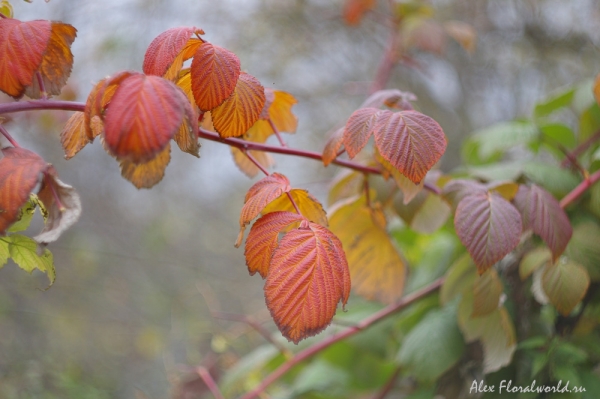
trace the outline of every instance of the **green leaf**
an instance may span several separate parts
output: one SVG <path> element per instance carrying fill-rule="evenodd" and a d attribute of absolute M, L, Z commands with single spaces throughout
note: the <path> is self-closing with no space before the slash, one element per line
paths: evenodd
<path fill-rule="evenodd" d="M 36 204 L 30 200 L 21 207 L 19 216 L 17 220 L 7 231 L 10 232 L 15 232 L 22 231 L 27 229 L 33 217 L 35 212 Z"/>
<path fill-rule="evenodd" d="M 588 205 L 589 210 L 597 217 L 600 218 L 600 183 L 597 183 L 592 186 L 589 190 L 590 194 L 590 197 Z"/>
<path fill-rule="evenodd" d="M 595 103 L 583 112 L 580 117 L 579 130 L 579 142 L 583 142 L 599 130 L 600 130 L 600 109 L 597 103 Z"/>
<path fill-rule="evenodd" d="M 544 336 L 534 336 L 520 342 L 518 345 L 518 349 L 524 350 L 529 349 L 538 349 L 543 347 L 548 344 L 548 337 Z"/>
<path fill-rule="evenodd" d="M 459 305 L 458 314 L 458 320 L 460 328 L 467 342 L 472 342 L 479 339 L 483 345 L 484 351 L 484 371 L 486 374 L 498 370 L 502 367 L 507 365 L 511 362 L 512 356 L 516 348 L 516 337 L 512 321 L 504 306 L 498 308 L 493 312 L 485 316 L 474 318 L 471 317 L 473 306 L 473 295 L 467 292 L 463 296 Z"/>
<path fill-rule="evenodd" d="M 549 115 L 558 110 L 562 108 L 570 106 L 572 102 L 576 89 L 572 88 L 558 94 L 543 102 L 537 104 L 534 109 L 534 118 L 538 118 L 543 117 Z"/>
<path fill-rule="evenodd" d="M 533 182 L 543 187 L 556 197 L 561 198 L 573 189 L 579 184 L 579 179 L 575 174 L 557 165 L 539 162 L 527 162 L 523 169 L 525 176 Z"/>
<path fill-rule="evenodd" d="M 14 262 L 22 269 L 30 273 L 37 269 L 47 274 L 50 281 L 50 285 L 52 285 L 55 279 L 55 271 L 52 254 L 48 249 L 44 249 L 41 255 L 38 255 L 38 244 L 31 238 L 18 234 L 14 234 L 8 237 L 10 241 L 9 248 L 10 254 Z"/>
<path fill-rule="evenodd" d="M 571 128 L 563 124 L 557 123 L 551 123 L 540 126 L 540 129 L 544 136 L 548 138 L 548 141 L 551 145 L 557 143 L 567 148 L 571 148 L 575 146 L 577 142 L 575 135 Z M 561 153 L 561 155 L 565 155 Z"/>
<path fill-rule="evenodd" d="M 474 301 L 473 302 L 472 317 L 479 317 L 487 315 L 493 312 L 499 307 L 501 294 L 503 293 L 503 286 L 495 269 L 492 268 L 483 273 L 482 275 L 475 279 L 473 290 Z"/>
<path fill-rule="evenodd" d="M 567 316 L 581 300 L 584 296 L 590 283 L 590 279 L 586 269 L 573 261 L 561 259 L 553 265 L 549 264 L 544 268 L 541 278 L 542 288 L 550 301 L 562 315 Z"/>
<path fill-rule="evenodd" d="M 507 162 L 500 162 L 488 165 L 484 165 L 473 167 L 468 167 L 467 172 L 473 177 L 487 181 L 502 181 L 506 180 L 510 181 L 514 181 L 523 173 L 524 164 L 519 161 L 511 161 Z"/>
<path fill-rule="evenodd" d="M 264 366 L 280 354 L 277 348 L 270 344 L 266 344 L 258 347 L 246 355 L 231 368 L 224 376 L 221 382 L 221 387 L 225 393 L 231 393 L 235 390 L 241 390 L 246 388 L 245 381 L 256 379 L 258 384 L 263 377 L 261 371 Z"/>
<path fill-rule="evenodd" d="M 502 152 L 515 146 L 527 144 L 535 139 L 538 134 L 538 129 L 532 122 L 526 122 L 514 121 L 508 122 L 500 123 L 484 129 L 475 132 L 473 136 L 480 144 L 478 154 L 480 158 L 484 159 L 490 157 L 498 152 Z"/>
<path fill-rule="evenodd" d="M 600 242 L 600 226 L 596 223 L 592 221 L 586 221 L 574 227 L 573 235 L 566 250 L 567 257 L 586 268 L 592 281 L 600 281 L 600 245 L 597 244 Z"/>
<path fill-rule="evenodd" d="M 527 253 L 522 259 L 519 265 L 519 273 L 521 280 L 524 280 L 530 276 L 533 272 L 541 267 L 550 260 L 552 256 L 551 252 L 548 248 L 544 247 L 540 247 L 532 250 Z"/>
<path fill-rule="evenodd" d="M 316 360 L 302 370 L 302 371 L 295 380 L 293 387 L 294 395 L 299 396 L 312 391 L 326 391 L 330 395 L 339 395 L 343 393 L 344 387 L 348 386 L 350 375 L 343 369 L 333 366 L 329 362 L 322 360 Z"/>
<path fill-rule="evenodd" d="M 9 245 L 9 241 L 4 237 L 0 237 L 0 268 L 4 266 L 9 258 L 10 258 Z"/>
<path fill-rule="evenodd" d="M 449 306 L 442 309 L 432 311 L 407 335 L 402 344 L 397 360 L 403 365 L 408 366 L 419 380 L 433 381 L 456 363 L 462 355 L 464 348 L 464 342 L 456 321 L 456 307 Z"/>
<path fill-rule="evenodd" d="M 475 280 L 478 276 L 475 265 L 468 253 L 464 253 L 461 257 L 456 260 L 448 270 L 443 284 L 441 288 L 440 296 L 440 300 L 443 305 L 448 304 L 453 299 L 472 287 Z"/>
<path fill-rule="evenodd" d="M 479 156 L 481 143 L 474 137 L 468 137 L 464 142 L 462 148 L 461 155 L 463 160 L 466 165 L 481 165 L 486 164 L 492 162 L 498 162 L 502 158 L 502 154 L 498 152 L 487 158 L 483 158 Z"/>

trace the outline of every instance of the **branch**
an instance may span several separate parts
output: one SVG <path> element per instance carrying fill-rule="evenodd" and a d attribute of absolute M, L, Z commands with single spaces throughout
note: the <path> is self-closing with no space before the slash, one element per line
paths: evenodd
<path fill-rule="evenodd" d="M 600 171 L 597 171 L 591 175 L 583 181 L 563 198 L 560 202 L 560 206 L 564 209 L 565 208 L 585 193 L 585 191 L 589 188 L 600 179 Z"/>
<path fill-rule="evenodd" d="M 307 158 L 320 161 L 322 162 L 322 153 L 315 152 L 285 147 L 274 146 L 260 143 L 251 142 L 236 138 L 222 138 L 216 133 L 200 128 L 199 127 L 198 137 L 208 140 L 225 144 L 244 150 L 256 150 L 271 153 L 276 153 Z M 85 103 L 56 100 L 48 100 L 38 101 L 32 100 L 0 104 L 0 115 L 6 113 L 21 112 L 33 110 L 57 110 L 76 111 L 83 112 L 85 109 Z M 368 166 L 348 160 L 340 159 L 334 159 L 331 163 L 335 164 L 339 166 L 370 174 L 381 174 L 381 169 Z M 439 196 L 441 190 L 435 186 L 425 183 L 424 188 Z"/>
<path fill-rule="evenodd" d="M 197 373 L 204 382 L 215 398 L 216 399 L 224 399 L 224 398 L 219 389 L 215 381 L 210 374 L 206 368 L 202 367 L 198 367 L 196 370 Z"/>
<path fill-rule="evenodd" d="M 372 399 L 384 399 L 391 390 L 393 387 L 396 380 L 400 373 L 401 369 L 401 367 L 397 367 L 393 374 L 392 375 L 386 383 L 382 390 L 375 395 Z"/>
<path fill-rule="evenodd" d="M 411 304 L 434 292 L 440 288 L 445 278 L 443 277 L 436 280 L 430 284 L 412 293 L 405 296 L 397 302 L 388 306 L 368 317 L 354 326 L 333 335 L 299 352 L 292 358 L 288 360 L 264 379 L 255 389 L 240 398 L 242 399 L 252 399 L 257 397 L 271 384 L 299 363 L 308 358 L 313 356 L 337 342 L 356 334 L 370 326 L 402 310 Z"/>
<path fill-rule="evenodd" d="M 585 141 L 579 145 L 568 154 L 566 154 L 566 158 L 561 162 L 561 167 L 565 167 L 569 166 L 569 163 L 572 163 L 572 159 L 576 159 L 580 155 L 586 151 L 592 144 L 600 139 L 600 130 L 596 132 Z"/>
<path fill-rule="evenodd" d="M 4 136 L 10 143 L 13 147 L 18 148 L 21 146 L 18 143 L 2 125 L 0 123 L 0 134 Z"/>

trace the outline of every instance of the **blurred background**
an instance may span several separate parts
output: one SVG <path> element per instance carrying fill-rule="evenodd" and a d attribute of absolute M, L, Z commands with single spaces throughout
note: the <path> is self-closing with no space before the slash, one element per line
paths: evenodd
<path fill-rule="evenodd" d="M 38 272 L 30 276 L 10 263 L 0 270 L 0 398 L 169 398 L 187 367 L 205 363 L 220 355 L 220 367 L 212 370 L 216 375 L 264 340 L 247 325 L 211 317 L 215 311 L 252 316 L 274 331 L 262 294 L 262 279 L 248 276 L 242 250 L 233 248 L 245 192 L 253 182 L 236 169 L 228 147 L 203 140 L 200 159 L 175 151 L 163 181 L 151 190 L 138 190 L 121 178 L 118 165 L 97 142 L 65 162 L 58 135 L 70 113 L 59 111 L 14 115 L 6 127 L 23 146 L 38 152 L 58 169 L 61 180 L 74 186 L 82 197 L 82 219 L 49 249 L 54 253 L 58 280 L 48 291 L 46 277 Z M 291 92 L 299 101 L 293 109 L 300 121 L 297 134 L 283 136 L 290 146 L 321 152 L 328 131 L 346 119 L 365 99 L 388 41 L 388 29 L 383 22 L 391 2 L 380 0 L 357 26 L 350 26 L 343 18 L 344 1 L 319 0 L 130 0 L 25 2 L 13 0 L 15 19 L 55 19 L 74 25 L 79 31 L 72 48 L 76 64 L 61 97 L 84 102 L 95 81 L 125 69 L 141 70 L 144 53 L 151 40 L 169 27 L 194 25 L 206 31 L 205 39 L 231 50 L 241 58 L 242 68 L 257 77 L 264 86 Z M 416 108 L 440 122 L 450 142 L 440 166 L 445 172 L 460 164 L 460 143 L 470 132 L 496 122 L 529 116 L 536 101 L 563 87 L 591 79 L 599 72 L 600 7 L 595 0 L 433 0 L 405 2 L 430 6 L 432 24 L 418 27 L 420 33 L 410 36 L 410 62 L 395 67 L 387 87 L 416 93 Z M 336 166 L 324 168 L 319 162 L 276 155 L 275 171 L 286 174 L 294 186 L 306 189 L 323 200 Z M 445 21 L 463 21 L 476 31 L 476 48 L 471 53 L 438 30 Z"/>

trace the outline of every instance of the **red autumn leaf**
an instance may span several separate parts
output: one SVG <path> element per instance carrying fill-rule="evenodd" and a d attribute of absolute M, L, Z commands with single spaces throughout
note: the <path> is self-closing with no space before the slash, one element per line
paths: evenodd
<path fill-rule="evenodd" d="M 195 34 L 200 35 L 205 33 L 202 30 L 195 27 L 179 27 L 169 29 L 156 37 L 150 44 L 146 51 L 143 64 L 143 72 L 148 75 L 154 75 L 161 76 L 169 80 L 176 78 L 183 65 L 183 62 L 191 58 L 203 42 L 200 38 L 189 38 Z"/>
<path fill-rule="evenodd" d="M 237 56 L 233 52 L 218 46 L 206 42 L 199 46 L 193 57 L 191 68 L 192 89 L 196 103 L 202 111 L 210 111 L 225 101 L 233 92 L 240 74 L 240 62 Z"/>
<path fill-rule="evenodd" d="M 0 18 L 0 90 L 15 98 L 19 98 L 24 94 L 26 87 L 31 85 L 36 71 L 40 66 L 51 35 L 51 21 L 41 20 L 22 22 L 15 19 L 5 18 Z"/>
<path fill-rule="evenodd" d="M 82 112 L 77 112 L 72 115 L 66 123 L 60 135 L 61 143 L 65 152 L 65 158 L 70 159 L 75 155 L 91 141 L 86 132 L 85 120 L 85 116 Z"/>
<path fill-rule="evenodd" d="M 246 262 L 250 275 L 254 275 L 257 271 L 263 278 L 266 278 L 273 253 L 278 245 L 278 240 L 280 232 L 293 223 L 305 220 L 304 217 L 296 213 L 286 212 L 272 212 L 263 216 L 254 223 L 246 240 L 245 253 Z"/>
<path fill-rule="evenodd" d="M 519 244 L 522 228 L 521 216 L 514 206 L 497 193 L 476 193 L 465 196 L 458 205 L 455 215 L 455 228 L 458 236 L 469 252 L 477 266 L 480 274 L 500 260 L 514 249 Z"/>
<path fill-rule="evenodd" d="M 405 176 L 415 183 L 419 183 L 427 173 L 439 160 L 445 151 L 447 142 L 443 130 L 436 121 L 429 117 L 416 111 L 402 111 L 395 113 L 384 110 L 378 115 L 375 130 L 375 143 L 381 155 Z"/>
<path fill-rule="evenodd" d="M 344 127 L 339 129 L 335 130 L 326 143 L 325 147 L 323 151 L 322 157 L 324 165 L 327 166 L 335 159 L 336 159 L 343 143 L 344 135 Z"/>
<path fill-rule="evenodd" d="M 266 101 L 263 87 L 255 77 L 246 73 L 241 73 L 238 79 L 233 92 L 222 104 L 212 110 L 211 114 L 214 127 L 221 137 L 238 137 L 247 132 L 258 119 Z"/>
<path fill-rule="evenodd" d="M 336 312 L 338 302 L 347 303 L 350 291 L 350 278 L 347 261 L 340 240 L 325 227 L 311 222 L 302 222 L 301 227 L 288 232 L 281 240 L 271 259 L 264 290 L 267 305 L 275 322 L 283 335 L 289 340 L 297 343 L 301 340 L 318 333 L 328 326 Z"/>
<path fill-rule="evenodd" d="M 44 175 L 38 197 L 45 207 L 48 214 L 44 228 L 41 233 L 34 238 L 38 243 L 43 244 L 56 241 L 64 231 L 73 225 L 79 218 L 81 214 L 81 202 L 79 196 L 73 187 L 64 183 L 60 180 L 54 167 L 50 166 Z"/>
<path fill-rule="evenodd" d="M 345 20 L 348 25 L 354 26 L 359 24 L 363 17 L 366 12 L 374 8 L 376 4 L 375 0 L 346 0 L 344 6 L 343 14 Z"/>
<path fill-rule="evenodd" d="M 236 242 L 235 246 L 239 247 L 242 241 L 245 228 L 269 203 L 279 197 L 282 193 L 289 192 L 291 189 L 289 181 L 285 176 L 277 173 L 272 174 L 260 180 L 251 187 L 247 193 L 245 199 L 245 203 L 241 211 L 239 223 L 240 223 L 240 233 Z"/>
<path fill-rule="evenodd" d="M 120 165 L 121 169 L 121 173 L 123 177 L 133 183 L 135 187 L 139 189 L 144 188 L 150 188 L 160 182 L 164 176 L 165 170 L 171 159 L 170 152 L 170 145 L 167 145 L 167 147 L 151 160 L 145 163 L 136 164 L 126 160 L 122 161 Z"/>
<path fill-rule="evenodd" d="M 28 150 L 21 148 L 8 147 L 1 150 L 3 156 L 0 160 L 0 235 L 4 235 L 7 228 L 17 220 L 20 208 L 26 203 L 32 191 L 40 181 L 40 175 L 48 166 L 46 162 L 38 155 Z"/>
<path fill-rule="evenodd" d="M 70 75 L 73 63 L 73 55 L 71 51 L 71 46 L 76 36 L 76 29 L 70 25 L 58 22 L 51 22 L 51 34 L 45 50 L 41 64 L 38 69 L 42 79 L 46 93 L 52 95 L 58 95 Z M 31 98 L 40 98 L 42 95 L 39 84 L 38 79 L 33 79 L 31 85 L 27 87 L 25 94 Z"/>
<path fill-rule="evenodd" d="M 542 188 L 536 185 L 529 187 L 521 185 L 514 199 L 514 204 L 521 214 L 523 223 L 523 230 L 531 229 L 542 238 L 547 245 L 551 249 L 554 261 L 563 253 L 573 233 L 573 229 L 567 216 L 557 200 L 549 193 Z"/>
<path fill-rule="evenodd" d="M 193 131 L 197 131 L 197 121 L 185 94 L 173 83 L 160 77 L 135 73 L 121 81 L 108 105 L 104 116 L 105 140 L 106 146 L 114 156 L 121 160 L 128 160 L 134 163 L 144 163 L 149 161 L 162 151 L 184 123 Z"/>
<path fill-rule="evenodd" d="M 382 114 L 380 110 L 375 108 L 361 108 L 353 113 L 348 120 L 344 129 L 343 138 L 343 144 L 350 158 L 354 158 L 366 144 L 371 136 L 374 132 L 377 124 L 378 118 Z M 389 118 L 389 113 L 384 115 Z"/>
<path fill-rule="evenodd" d="M 443 187 L 442 194 L 453 206 L 455 209 L 462 199 L 466 196 L 471 194 L 484 193 L 488 190 L 485 185 L 476 181 L 472 180 L 460 179 L 456 179 L 449 182 Z"/>

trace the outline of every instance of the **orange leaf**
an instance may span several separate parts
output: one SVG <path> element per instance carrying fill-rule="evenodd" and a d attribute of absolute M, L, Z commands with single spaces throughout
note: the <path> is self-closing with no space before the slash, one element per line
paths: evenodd
<path fill-rule="evenodd" d="M 268 108 L 268 116 L 271 120 L 271 121 L 280 132 L 294 133 L 297 129 L 298 119 L 291 111 L 292 106 L 297 103 L 296 97 L 286 92 L 282 91 L 265 88 L 265 95 L 268 93 L 273 93 L 274 98 Z"/>
<path fill-rule="evenodd" d="M 179 76 L 175 83 L 179 87 L 183 90 L 191 104 L 195 105 L 195 101 L 191 85 L 191 77 L 190 68 L 184 68 L 179 72 Z"/>
<path fill-rule="evenodd" d="M 372 209 L 368 207 L 364 196 L 357 197 L 355 196 L 340 204 L 331 211 L 330 222 L 330 230 L 337 235 L 345 248 L 354 288 L 357 293 L 369 299 L 376 299 L 385 303 L 390 303 L 400 298 L 404 287 L 407 268 L 402 258 L 396 249 L 386 230 L 386 220 L 380 208 Z"/>
<path fill-rule="evenodd" d="M 65 158 L 70 159 L 75 155 L 91 141 L 86 132 L 84 114 L 80 112 L 77 112 L 72 115 L 66 123 L 60 135 L 61 143 L 65 152 Z"/>
<path fill-rule="evenodd" d="M 284 236 L 272 257 L 264 289 L 267 306 L 275 322 L 282 333 L 287 339 L 296 343 L 303 339 L 318 333 L 326 328 L 335 314 L 338 302 L 347 303 L 350 291 L 350 277 L 347 263 L 340 240 L 325 227 L 309 222 L 303 222 L 300 228 L 291 231 Z"/>
<path fill-rule="evenodd" d="M 145 188 L 150 188 L 160 182 L 164 176 L 165 170 L 171 159 L 170 152 L 170 145 L 167 145 L 167 147 L 151 160 L 145 163 L 137 164 L 127 160 L 122 161 L 120 165 L 121 169 L 121 173 L 123 177 L 133 183 L 138 189 Z"/>
<path fill-rule="evenodd" d="M 46 46 L 41 64 L 38 70 L 40 72 L 46 92 L 51 95 L 58 95 L 70 75 L 73 63 L 73 55 L 70 48 L 76 36 L 77 31 L 73 26 L 58 22 L 52 22 L 50 38 Z M 31 98 L 40 98 L 42 94 L 37 79 L 33 79 L 31 85 L 27 87 L 25 94 Z"/>
<path fill-rule="evenodd" d="M 221 137 L 237 137 L 242 135 L 249 130 L 252 125 L 257 121 L 266 100 L 263 87 L 257 79 L 246 73 L 241 73 L 231 96 L 225 100 L 222 104 L 212 110 L 211 113 L 214 127 Z"/>
<path fill-rule="evenodd" d="M 40 181 L 40 175 L 47 167 L 46 162 L 38 155 L 28 150 L 21 148 L 8 147 L 1 150 L 3 156 L 0 160 L 0 235 L 4 235 L 7 228 L 15 222 L 18 217 L 20 208 L 26 203 L 32 191 Z"/>
<path fill-rule="evenodd" d="M 375 0 L 346 0 L 344 5 L 344 9 L 343 13 L 346 23 L 353 26 L 358 25 L 366 12 L 374 8 L 376 4 Z"/>
<path fill-rule="evenodd" d="M 344 128 L 340 128 L 333 132 L 333 133 L 329 138 L 325 146 L 322 156 L 324 165 L 327 166 L 337 157 L 341 147 L 343 143 L 344 133 Z"/>
<path fill-rule="evenodd" d="M 437 122 L 431 118 L 416 111 L 402 111 L 395 113 L 385 110 L 380 112 L 375 129 L 375 143 L 382 156 L 404 175 L 415 183 L 419 183 L 427 173 L 438 161 L 445 151 L 447 142 L 443 131 Z"/>
<path fill-rule="evenodd" d="M 191 66 L 191 72 L 192 88 L 196 103 L 202 111 L 209 111 L 223 103 L 233 92 L 240 74 L 240 62 L 237 56 L 230 51 L 221 47 L 205 42 L 199 46 L 193 58 Z"/>
<path fill-rule="evenodd" d="M 326 213 L 319 201 L 311 195 L 308 191 L 301 189 L 291 189 L 289 192 L 300 211 L 303 216 L 310 221 L 324 226 L 328 226 L 328 221 Z M 284 193 L 264 207 L 261 213 L 265 214 L 277 211 L 282 211 L 295 212 L 295 208 L 286 193 Z"/>
<path fill-rule="evenodd" d="M 296 213 L 286 212 L 273 212 L 263 216 L 254 223 L 246 240 L 245 253 L 246 262 L 250 275 L 254 275 L 257 271 L 264 278 L 266 278 L 273 253 L 278 245 L 278 240 L 280 232 L 293 223 L 302 221 L 304 218 Z"/>
<path fill-rule="evenodd" d="M 179 72 L 183 66 L 183 62 L 191 58 L 197 49 L 204 42 L 200 39 L 196 38 L 189 39 L 194 34 L 200 35 L 205 33 L 202 30 L 195 27 L 179 27 L 172 28 L 158 35 L 150 44 L 145 54 L 143 65 L 143 72 L 148 75 L 154 75 L 161 76 L 168 80 L 172 80 L 177 77 Z"/>
<path fill-rule="evenodd" d="M 84 122 L 88 138 L 91 142 L 100 134 L 104 131 L 104 125 L 101 116 L 103 116 L 105 109 L 115 92 L 120 82 L 135 73 L 130 71 L 123 71 L 111 77 L 100 80 L 93 88 L 87 98 L 84 113 Z"/>
<path fill-rule="evenodd" d="M 242 241 L 245 228 L 269 203 L 278 197 L 283 193 L 290 191 L 291 188 L 288 179 L 283 175 L 276 173 L 272 174 L 260 180 L 251 187 L 247 193 L 245 199 L 245 203 L 241 210 L 240 219 L 240 233 L 236 242 L 235 246 L 239 247 Z"/>
<path fill-rule="evenodd" d="M 350 158 L 354 158 L 357 154 L 366 144 L 369 138 L 375 131 L 379 117 L 383 115 L 388 119 L 391 113 L 387 110 L 388 114 L 382 114 L 383 111 L 375 108 L 361 108 L 353 113 L 348 120 L 344 129 L 343 136 L 343 144 Z"/>
<path fill-rule="evenodd" d="M 73 187 L 64 183 L 60 180 L 54 167 L 50 166 L 44 176 L 38 196 L 39 200 L 44 204 L 48 214 L 44 228 L 41 233 L 34 238 L 39 244 L 46 244 L 56 241 L 64 231 L 73 225 L 79 218 L 81 214 L 81 202 L 79 196 Z"/>
<path fill-rule="evenodd" d="M 50 21 L 40 20 L 25 22 L 8 18 L 0 18 L 0 90 L 17 99 L 23 95 L 27 86 L 32 84 L 35 73 L 40 66 L 50 38 L 52 29 Z"/>
<path fill-rule="evenodd" d="M 135 72 L 121 81 L 106 109 L 104 117 L 105 141 L 107 147 L 113 155 L 122 160 L 128 160 L 134 163 L 144 163 L 149 161 L 164 149 L 184 123 L 189 129 L 195 132 L 197 128 L 197 120 L 185 95 L 175 84 L 161 77 L 144 75 Z"/>
<path fill-rule="evenodd" d="M 173 138 L 176 143 L 181 150 L 197 157 L 199 157 L 199 151 L 200 145 L 198 142 L 198 137 L 197 130 L 193 130 L 192 126 L 189 126 L 186 119 L 186 122 L 182 123 L 178 131 Z M 191 107 L 187 112 L 192 112 Z"/>
<path fill-rule="evenodd" d="M 445 32 L 462 46 L 469 54 L 473 53 L 475 49 L 477 40 L 477 34 L 474 28 L 470 25 L 461 21 L 448 21 L 443 24 Z"/>

